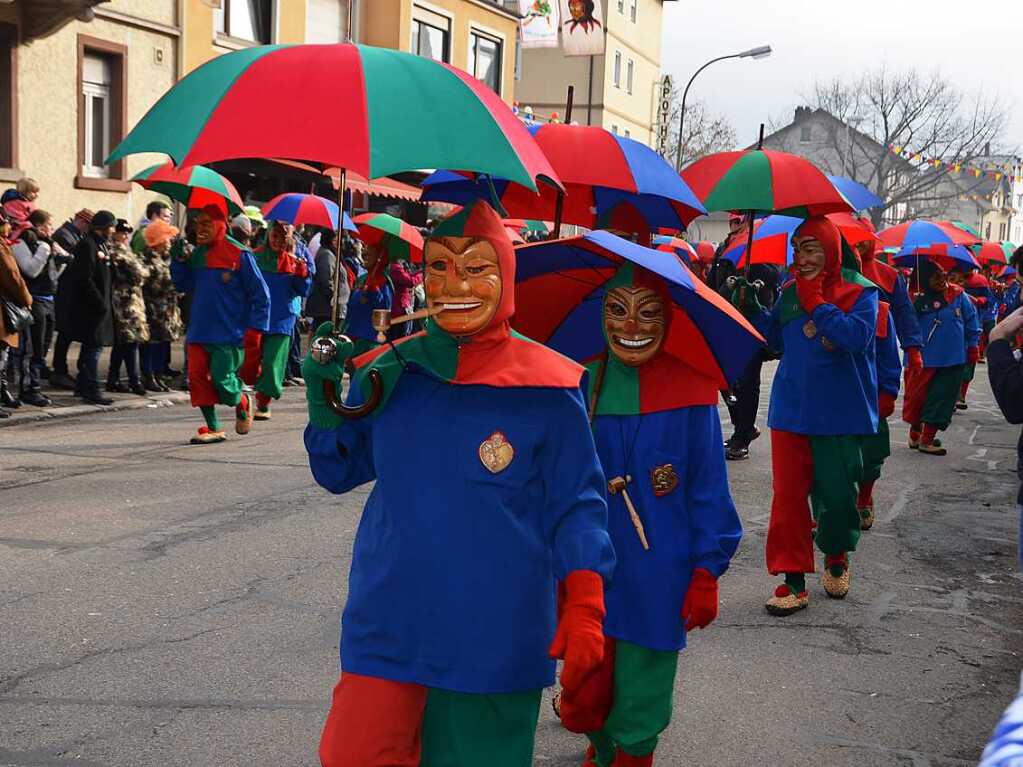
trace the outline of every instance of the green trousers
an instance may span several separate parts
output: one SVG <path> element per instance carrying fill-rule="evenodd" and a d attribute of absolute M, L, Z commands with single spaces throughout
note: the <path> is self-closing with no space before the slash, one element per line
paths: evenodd
<path fill-rule="evenodd" d="M 262 339 L 261 372 L 254 386 L 255 391 L 274 399 L 279 399 L 283 392 L 283 383 L 291 341 L 291 336 L 282 334 L 265 334 Z"/>
<path fill-rule="evenodd" d="M 921 415 L 922 423 L 934 425 L 940 430 L 946 430 L 951 422 L 959 396 L 961 383 L 964 379 L 964 365 L 937 368 L 929 385 Z"/>
<path fill-rule="evenodd" d="M 963 367 L 962 382 L 972 382 L 975 376 L 976 364 L 965 364 Z"/>
<path fill-rule="evenodd" d="M 488 767 L 528 767 L 533 764 L 533 750 L 542 690 L 494 695 L 465 694 L 431 688 L 428 692 L 423 721 L 421 767 L 466 767 L 478 765 Z"/>
<path fill-rule="evenodd" d="M 825 554 L 838 554 L 855 551 L 860 535 L 860 517 L 856 502 L 857 486 L 864 472 L 861 438 L 856 436 L 811 436 L 809 440 L 813 459 L 813 481 L 811 493 L 811 506 L 816 525 L 814 540 L 818 548 Z"/>
<path fill-rule="evenodd" d="M 238 405 L 243 384 L 236 374 L 243 357 L 243 350 L 239 347 L 223 344 L 188 344 L 188 374 L 191 402 L 194 407 L 212 406 L 218 404 L 230 406 Z"/>
<path fill-rule="evenodd" d="M 674 687 L 679 653 L 653 650 L 618 640 L 615 644 L 612 702 L 610 711 L 601 730 L 586 734 L 596 751 L 596 763 L 601 767 L 609 767 L 614 760 L 618 748 L 631 756 L 645 756 L 653 753 L 657 745 L 660 733 L 666 729 L 671 719 Z"/>
<path fill-rule="evenodd" d="M 861 448 L 863 468 L 862 481 L 866 483 L 876 482 L 881 477 L 881 471 L 884 461 L 891 455 L 890 434 L 887 419 L 879 419 L 877 434 L 861 436 Z"/>

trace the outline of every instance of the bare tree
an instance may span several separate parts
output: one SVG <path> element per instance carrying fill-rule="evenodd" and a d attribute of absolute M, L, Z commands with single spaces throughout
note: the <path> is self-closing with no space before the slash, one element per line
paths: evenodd
<path fill-rule="evenodd" d="M 895 72 L 883 66 L 856 79 L 817 83 L 807 102 L 832 116 L 822 140 L 830 151 L 821 152 L 813 158 L 827 173 L 851 177 L 876 193 L 887 205 L 872 211 L 874 222 L 939 214 L 965 195 L 990 192 L 991 183 L 982 176 L 979 180 L 965 170 L 968 165 L 1000 149 L 1010 114 L 1005 104 L 996 98 L 967 94 L 953 86 L 938 73 L 923 74 L 914 69 Z M 920 159 L 901 157 L 888 150 L 894 146 L 911 149 Z M 926 161 L 940 158 L 940 165 Z"/>
<path fill-rule="evenodd" d="M 682 144 L 682 166 L 684 167 L 696 159 L 715 152 L 731 150 L 737 146 L 736 130 L 723 115 L 712 113 L 703 100 L 688 101 L 686 106 Z M 681 92 L 677 90 L 674 94 L 665 157 L 673 166 L 677 155 Z"/>

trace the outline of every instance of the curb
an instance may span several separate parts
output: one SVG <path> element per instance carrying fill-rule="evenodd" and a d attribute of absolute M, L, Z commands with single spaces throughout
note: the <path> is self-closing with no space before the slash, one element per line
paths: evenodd
<path fill-rule="evenodd" d="M 86 404 L 45 408 L 33 408 L 30 412 L 14 414 L 9 418 L 0 420 L 0 429 L 19 426 L 19 425 L 94 414 L 115 412 L 156 407 L 167 407 L 191 401 L 189 392 L 172 392 L 162 396 L 116 400 L 113 405 L 106 406 Z"/>

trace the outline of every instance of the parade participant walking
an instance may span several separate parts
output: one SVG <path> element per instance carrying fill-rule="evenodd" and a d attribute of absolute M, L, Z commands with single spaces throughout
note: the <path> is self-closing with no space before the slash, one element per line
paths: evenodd
<path fill-rule="evenodd" d="M 253 419 L 250 398 L 243 390 L 237 373 L 243 358 L 243 338 L 267 332 L 269 312 L 269 292 L 251 253 L 226 236 L 226 214 L 218 206 L 210 205 L 203 208 L 195 220 L 197 247 L 186 256 L 187 260 L 173 259 L 170 268 L 176 291 L 193 295 L 186 338 L 188 346 L 188 380 L 192 406 L 201 409 L 205 423 L 191 440 L 192 444 L 209 444 L 226 440 L 214 406 L 218 404 L 235 407 L 235 431 L 240 434 L 248 433 Z"/>
<path fill-rule="evenodd" d="M 997 319 L 999 303 L 988 279 L 978 272 L 973 272 L 968 275 L 963 275 L 961 280 L 957 281 L 977 312 L 981 328 L 981 333 L 978 345 L 978 363 L 984 361 L 989 334 Z M 960 410 L 969 409 L 966 400 L 970 385 L 975 377 L 976 363 L 965 364 L 956 408 Z"/>
<path fill-rule="evenodd" d="M 861 273 L 877 287 L 879 292 L 879 318 L 876 343 L 876 360 L 878 380 L 878 428 L 876 434 L 866 435 L 862 438 L 864 473 L 859 482 L 857 496 L 857 510 L 861 516 L 861 530 L 870 530 L 876 519 L 873 489 L 881 474 L 883 463 L 891 455 L 890 434 L 887 419 L 892 415 L 901 385 L 902 365 L 897 353 L 899 344 L 905 350 L 906 368 L 915 374 L 924 368 L 921 347 L 923 343 L 920 328 L 906 282 L 898 270 L 878 260 L 877 256 L 880 244 L 870 219 L 859 219 L 860 224 L 872 235 L 856 243 L 855 247 L 860 263 Z"/>
<path fill-rule="evenodd" d="M 822 216 L 808 218 L 794 233 L 795 279 L 785 287 L 771 314 L 762 308 L 743 280 L 737 286 L 732 301 L 756 322 L 772 348 L 782 355 L 773 384 L 768 422 L 772 443 L 773 494 L 766 550 L 768 572 L 786 578 L 765 606 L 772 615 L 786 616 L 809 606 L 804 574 L 815 572 L 813 543 L 825 554 L 824 587 L 830 598 L 845 598 L 850 584 L 850 553 L 855 550 L 860 534 L 860 517 L 856 507 L 857 483 L 862 475 L 861 438 L 877 431 L 878 390 L 875 354 L 878 313 L 877 288 L 852 268 L 843 268 L 841 238 L 838 227 Z M 813 501 L 813 515 L 807 501 Z"/>
<path fill-rule="evenodd" d="M 143 262 L 148 270 L 148 276 L 143 286 L 143 293 L 149 337 L 149 341 L 142 351 L 142 369 L 146 391 L 167 393 L 170 389 L 162 379 L 170 353 L 170 344 L 182 337 L 183 327 L 177 294 L 170 274 L 170 255 L 171 241 L 180 233 L 177 228 L 159 219 L 146 226 L 144 235 L 146 247 L 143 253 Z"/>
<path fill-rule="evenodd" d="M 147 395 L 140 375 L 140 350 L 149 340 L 149 330 L 142 288 L 149 276 L 149 270 L 141 256 L 135 253 L 129 244 L 133 229 L 126 220 L 119 219 L 111 244 L 112 288 L 112 302 L 115 336 L 115 343 L 112 348 L 107 376 L 106 387 L 107 392 L 134 393 L 141 396 Z M 120 370 L 123 363 L 128 379 L 127 386 L 120 379 Z"/>
<path fill-rule="evenodd" d="M 108 243 L 115 233 L 116 219 L 110 211 L 102 210 L 96 213 L 91 220 L 89 233 L 80 240 L 76 248 L 66 284 L 62 281 L 60 290 L 67 290 L 69 302 L 69 326 L 71 330 L 71 340 L 81 343 L 75 393 L 89 403 L 108 406 L 114 402 L 100 391 L 98 367 L 102 348 L 112 346 L 114 342 L 114 333 L 111 298 L 112 278 Z"/>
<path fill-rule="evenodd" d="M 927 455 L 946 456 L 947 450 L 936 437 L 937 432 L 947 429 L 950 424 L 962 383 L 965 364 L 975 364 L 979 356 L 980 322 L 972 302 L 958 286 L 949 284 L 946 273 L 934 260 L 921 256 L 913 270 L 911 284 L 915 296 L 914 305 L 923 336 L 923 369 L 917 373 L 907 369 L 902 417 L 910 426 L 908 446 Z"/>
<path fill-rule="evenodd" d="M 606 286 L 602 322 L 608 352 L 588 367 L 589 399 L 598 454 L 609 483 L 609 532 L 618 557 L 614 577 L 606 593 L 605 652 L 601 667 L 579 691 L 564 690 L 560 706 L 561 722 L 572 731 L 585 732 L 591 743 L 585 767 L 650 767 L 659 735 L 669 725 L 679 653 L 686 645 L 686 632 L 709 625 L 718 616 L 718 581 L 736 550 L 743 530 L 730 495 L 724 456 L 720 450 L 721 428 L 717 411 L 718 385 L 663 349 L 671 328 L 671 299 L 664 279 L 628 262 Z"/>
<path fill-rule="evenodd" d="M 295 253 L 296 245 L 292 226 L 282 221 L 273 221 L 270 225 L 267 242 L 253 253 L 255 260 L 269 291 L 270 302 L 268 330 L 261 334 L 245 333 L 245 357 L 239 374 L 244 382 L 254 386 L 256 393 L 255 420 L 269 420 L 271 416 L 270 402 L 282 396 L 285 371 L 293 332 L 298 315 L 295 299 L 308 295 L 311 283 L 306 260 Z"/>
<path fill-rule="evenodd" d="M 603 658 L 603 583 L 615 563 L 607 528 L 604 484 L 579 386 L 583 368 L 510 330 L 508 320 L 514 312 L 514 252 L 498 216 L 485 202 L 477 202 L 441 224 L 426 245 L 426 293 L 436 314 L 425 331 L 357 359 L 349 406 L 376 404 L 369 419 L 344 420 L 326 403 L 324 381 L 340 387 L 341 363 L 321 364 L 308 357 L 304 364 L 310 420 L 305 437 L 313 476 L 329 491 L 341 494 L 375 479 L 356 535 L 347 604 L 342 615 L 341 672 L 320 744 L 321 763 L 330 767 L 418 767 L 422 765 L 477 765 L 519 767 L 531 764 L 542 687 L 553 684 L 555 667 L 547 652 L 565 658 L 562 683 L 575 690 Z M 553 583 L 562 580 L 564 596 L 557 626 Z M 425 440 L 424 449 L 403 449 L 411 440 Z"/>
<path fill-rule="evenodd" d="M 358 355 L 378 346 L 377 331 L 373 328 L 372 315 L 374 310 L 392 309 L 394 290 L 388 275 L 388 255 L 377 245 L 363 245 L 363 261 L 366 271 L 362 276 L 358 277 L 350 294 L 346 311 L 345 334 L 351 338 L 354 344 L 354 354 Z"/>

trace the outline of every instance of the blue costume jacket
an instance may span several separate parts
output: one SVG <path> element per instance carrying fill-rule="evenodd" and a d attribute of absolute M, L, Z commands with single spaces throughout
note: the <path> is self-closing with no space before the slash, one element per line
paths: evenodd
<path fill-rule="evenodd" d="M 575 570 L 592 570 L 608 578 L 616 561 L 607 530 L 606 487 L 579 389 L 449 385 L 410 363 L 396 385 L 385 407 L 365 419 L 345 421 L 334 431 L 308 425 L 304 438 L 314 479 L 332 493 L 343 493 L 375 479 L 356 534 L 346 605 L 342 616 L 341 664 L 344 671 L 467 693 L 490 694 L 540 689 L 553 683 L 555 664 L 547 655 L 556 628 L 555 581 Z M 479 448 L 496 431 L 503 432 L 515 453 L 506 469 L 493 474 L 481 462 Z M 410 444 L 410 435 L 423 441 L 420 447 Z"/>
<path fill-rule="evenodd" d="M 372 325 L 372 310 L 382 309 L 391 310 L 393 300 L 393 290 L 389 281 L 385 280 L 378 290 L 368 289 L 363 286 L 354 288 L 350 295 L 347 307 L 345 334 L 354 339 L 376 340 L 377 332 Z"/>
<path fill-rule="evenodd" d="M 924 338 L 922 353 L 925 368 L 949 367 L 966 363 L 966 349 L 978 345 L 981 333 L 981 327 L 977 312 L 972 302 L 964 293 L 958 292 L 952 301 L 942 305 L 940 309 L 919 313 L 919 319 Z"/>
<path fill-rule="evenodd" d="M 896 279 L 894 289 L 889 293 L 879 286 L 880 299 L 889 303 L 890 309 L 899 343 L 903 348 L 920 347 L 924 344 L 917 316 L 908 293 L 908 286 L 903 276 L 899 274 Z"/>
<path fill-rule="evenodd" d="M 259 251 L 254 255 L 269 292 L 270 301 L 268 334 L 276 334 L 291 335 L 296 321 L 301 312 L 301 298 L 308 296 L 312 283 L 312 274 L 301 276 L 287 269 L 293 265 L 280 258 L 267 247 L 266 251 Z M 298 257 L 308 262 L 303 251 Z"/>
<path fill-rule="evenodd" d="M 892 315 L 889 311 L 887 319 L 887 331 L 885 337 L 877 337 L 876 342 L 876 356 L 878 383 L 878 390 L 894 397 L 898 396 L 901 384 L 902 366 L 899 350 L 896 326 Z"/>
<path fill-rule="evenodd" d="M 208 247 L 202 246 L 195 249 L 187 262 L 172 259 L 170 266 L 172 280 L 178 293 L 193 293 L 187 333 L 187 343 L 241 345 L 245 330 L 251 328 L 266 333 L 268 328 L 270 301 L 268 288 L 250 252 L 242 249 L 230 239 L 218 245 L 216 253 L 207 258 Z"/>
<path fill-rule="evenodd" d="M 810 317 L 798 306 L 794 285 L 789 285 L 770 313 L 765 311 L 753 320 L 771 348 L 782 355 L 772 386 L 768 422 L 769 428 L 807 435 L 851 435 L 876 433 L 878 382 L 876 364 L 876 340 L 878 307 L 878 290 L 874 287 L 864 288 L 848 313 L 831 304 L 822 304 L 813 310 L 814 336 L 808 339 L 804 329 Z M 829 351 L 824 345 L 825 338 L 834 348 Z"/>
<path fill-rule="evenodd" d="M 681 610 L 694 568 L 703 568 L 716 578 L 725 572 L 742 536 L 742 527 L 730 495 L 723 451 L 717 447 L 723 442 L 717 406 L 699 405 L 638 415 L 597 415 L 592 424 L 600 460 L 608 478 L 631 475 L 628 492 L 643 523 L 651 549 L 644 551 L 621 494 L 608 496 L 608 530 L 618 555 L 614 576 L 604 595 L 606 607 L 605 632 L 610 637 L 660 651 L 676 651 L 685 647 L 686 639 Z M 650 472 L 669 463 L 679 479 L 676 488 L 659 498 L 655 493 Z"/>

